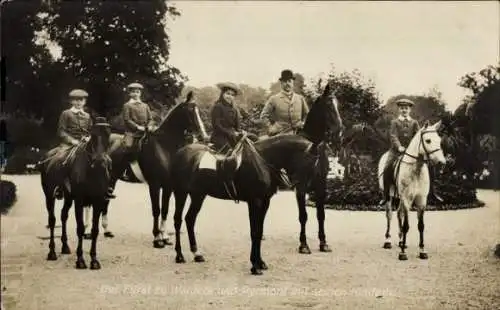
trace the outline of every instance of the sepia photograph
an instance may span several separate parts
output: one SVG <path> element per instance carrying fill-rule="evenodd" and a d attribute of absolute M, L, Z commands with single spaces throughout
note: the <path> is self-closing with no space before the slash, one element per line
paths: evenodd
<path fill-rule="evenodd" d="M 0 112 L 1 310 L 22 309 L 229 309 L 412 309 L 500 309 L 500 2 L 490 1 L 323 1 L 81 0 L 1 0 L 0 4 L 1 108 Z"/>

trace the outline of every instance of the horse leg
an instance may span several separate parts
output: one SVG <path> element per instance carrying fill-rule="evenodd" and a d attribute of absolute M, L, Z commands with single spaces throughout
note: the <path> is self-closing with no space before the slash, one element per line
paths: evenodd
<path fill-rule="evenodd" d="M 405 254 L 406 244 L 406 239 L 409 228 L 408 215 L 409 206 L 407 201 L 403 199 L 401 201 L 402 203 L 399 208 L 398 211 L 398 216 L 402 222 L 402 239 L 400 243 L 401 252 L 400 252 L 399 256 L 399 260 L 407 260 L 408 258 L 406 252 Z"/>
<path fill-rule="evenodd" d="M 390 231 L 391 231 L 392 211 L 392 202 L 390 197 L 389 200 L 385 205 L 386 217 L 387 223 L 386 227 L 385 240 L 383 247 L 383 248 L 387 249 L 391 249 L 392 247 L 391 236 Z"/>
<path fill-rule="evenodd" d="M 428 255 L 425 249 L 424 242 L 424 227 L 425 229 L 424 220 L 424 215 L 425 205 L 421 201 L 417 201 L 416 205 L 417 209 L 418 224 L 419 236 L 419 251 L 420 249 L 419 258 L 422 259 L 428 259 Z"/>
<path fill-rule="evenodd" d="M 101 212 L 102 220 L 102 227 L 104 230 L 104 237 L 109 238 L 113 238 L 114 236 L 114 235 L 108 228 L 108 219 L 109 201 L 106 201 L 103 206 L 102 213 Z"/>
<path fill-rule="evenodd" d="M 103 202 L 93 203 L 92 209 L 93 211 L 92 222 L 91 235 L 92 237 L 90 253 L 89 253 L 91 258 L 90 269 L 97 270 L 101 269 L 101 265 L 97 258 L 97 253 L 96 248 L 97 244 L 97 240 L 99 233 L 99 228 L 100 214 L 101 216 Z"/>
<path fill-rule="evenodd" d="M 259 233 L 259 218 L 261 217 L 262 211 L 260 208 L 261 206 L 255 201 L 251 201 L 253 202 L 248 202 L 249 220 L 250 224 L 251 246 L 251 250 L 250 259 L 252 266 L 251 271 L 252 275 L 263 275 L 262 271 L 260 268 L 260 259 L 259 250 L 261 241 L 261 237 Z"/>
<path fill-rule="evenodd" d="M 185 263 L 185 259 L 182 253 L 181 243 L 180 236 L 180 231 L 182 224 L 182 217 L 185 204 L 188 194 L 185 192 L 174 191 L 175 203 L 174 223 L 175 231 L 175 243 L 176 259 L 176 263 Z"/>
<path fill-rule="evenodd" d="M 266 214 L 270 205 L 270 199 L 264 199 L 262 203 L 261 212 L 261 216 L 259 224 L 259 228 L 260 240 L 263 240 L 263 231 Z M 263 270 L 267 270 L 268 269 L 268 265 L 263 261 L 260 248 L 259 249 L 259 269 Z M 261 245 L 262 244 L 258 245 L 261 246 Z"/>
<path fill-rule="evenodd" d="M 164 245 L 172 245 L 172 242 L 169 240 L 168 236 L 165 231 L 166 231 L 166 225 L 167 217 L 169 209 L 169 203 L 170 197 L 172 193 L 172 189 L 168 187 L 163 187 L 162 191 L 162 195 L 161 218 L 160 232 Z"/>
<path fill-rule="evenodd" d="M 330 252 L 332 251 L 328 245 L 326 241 L 325 231 L 324 227 L 325 217 L 325 210 L 324 203 L 326 195 L 326 179 L 325 182 L 321 182 L 316 188 L 316 203 L 315 201 L 316 208 L 316 212 L 318 224 L 318 237 L 320 242 L 319 249 L 322 252 Z"/>
<path fill-rule="evenodd" d="M 160 187 L 155 185 L 149 184 L 149 190 L 151 202 L 153 218 L 153 231 L 154 239 L 153 244 L 154 248 L 164 248 L 165 246 L 160 233 L 159 226 L 160 208 L 159 201 L 159 197 Z"/>
<path fill-rule="evenodd" d="M 55 206 L 55 199 L 49 194 L 48 196 L 46 193 L 46 206 L 48 214 L 48 224 L 50 231 L 49 252 L 47 256 L 47 260 L 51 260 L 52 261 L 57 260 L 57 256 L 55 250 L 54 231 L 56 222 L 55 211 L 54 212 Z"/>
<path fill-rule="evenodd" d="M 297 191 L 296 192 L 296 199 L 298 204 L 299 214 L 299 219 L 301 227 L 299 238 L 300 242 L 299 251 L 299 253 L 304 254 L 311 254 L 311 251 L 307 243 L 306 230 L 306 225 L 308 218 L 305 202 L 305 192 Z"/>
<path fill-rule="evenodd" d="M 91 238 L 91 233 L 87 233 L 87 231 L 89 224 L 91 216 L 92 206 L 84 206 L 84 239 L 90 240 Z"/>
<path fill-rule="evenodd" d="M 74 210 L 75 208 L 76 230 L 78 239 L 78 243 L 76 252 L 77 256 L 76 267 L 78 269 L 86 269 L 87 266 L 83 257 L 83 251 L 82 247 L 83 245 L 84 229 L 85 231 L 83 213 L 84 211 L 84 207 L 81 201 L 75 199 L 75 205 Z"/>
<path fill-rule="evenodd" d="M 198 252 L 198 248 L 196 240 L 194 228 L 198 213 L 201 209 L 204 200 L 207 195 L 195 195 L 191 194 L 191 203 L 187 213 L 185 217 L 186 224 L 190 245 L 190 249 L 193 254 L 195 262 L 204 262 L 205 260 L 203 255 Z"/>
<path fill-rule="evenodd" d="M 71 251 L 68 245 L 67 240 L 67 224 L 68 214 L 72 204 L 72 199 L 65 197 L 64 202 L 64 204 L 61 212 L 61 216 L 62 230 L 61 239 L 62 245 L 61 254 L 71 254 Z"/>

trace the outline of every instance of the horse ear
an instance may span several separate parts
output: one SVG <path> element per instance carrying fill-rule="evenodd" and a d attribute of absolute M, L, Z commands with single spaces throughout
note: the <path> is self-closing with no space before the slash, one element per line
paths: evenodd
<path fill-rule="evenodd" d="M 437 129 L 441 127 L 442 121 L 443 120 L 440 120 L 433 125 L 431 126 Z"/>
<path fill-rule="evenodd" d="M 186 97 L 185 103 L 186 102 L 190 102 L 193 96 L 193 91 L 189 91 Z"/>

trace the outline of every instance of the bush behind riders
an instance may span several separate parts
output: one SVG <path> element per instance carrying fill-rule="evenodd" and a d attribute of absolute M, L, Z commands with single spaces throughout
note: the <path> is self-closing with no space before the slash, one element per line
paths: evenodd
<path fill-rule="evenodd" d="M 414 106 L 414 102 L 408 99 L 403 98 L 396 101 L 399 114 L 397 118 L 392 120 L 390 124 L 389 137 L 390 145 L 384 171 L 384 188 L 383 199 L 380 204 L 384 204 L 388 202 L 389 198 L 389 188 L 394 181 L 393 178 L 393 166 L 399 155 L 403 154 L 411 141 L 420 128 L 418 121 L 410 117 L 411 108 Z M 438 200 L 442 200 L 435 192 L 434 187 L 431 183 L 431 194 Z M 432 183 L 433 178 L 433 169 L 429 169 Z"/>

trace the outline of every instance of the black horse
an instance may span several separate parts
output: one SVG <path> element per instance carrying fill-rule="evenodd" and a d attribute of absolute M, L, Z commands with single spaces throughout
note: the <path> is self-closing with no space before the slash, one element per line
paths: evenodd
<path fill-rule="evenodd" d="M 209 147 L 199 144 L 191 144 L 179 150 L 174 158 L 172 169 L 172 178 L 176 180 L 174 191 L 176 206 L 174 218 L 176 239 L 175 246 L 177 263 L 185 263 L 181 247 L 180 232 L 184 207 L 188 194 L 192 200 L 185 218 L 190 245 L 196 262 L 203 262 L 204 258 L 198 251 L 194 230 L 196 218 L 207 195 L 221 199 L 246 201 L 248 205 L 252 245 L 250 259 L 252 264 L 251 273 L 258 275 L 268 267 L 261 258 L 261 241 L 264 221 L 271 197 L 277 192 L 278 187 L 283 181 L 282 168 L 286 171 L 296 189 L 301 211 L 300 219 L 304 227 L 307 216 L 305 210 L 305 193 L 310 188 L 314 189 L 317 204 L 321 246 L 323 250 L 328 249 L 324 234 L 324 200 L 326 188 L 326 178 L 328 171 L 327 146 L 327 137 L 333 132 L 339 133 L 342 123 L 336 103 L 330 95 L 330 89 L 327 85 L 323 94 L 313 105 L 306 120 L 303 132 L 299 135 L 292 134 L 272 137 L 252 144 L 245 138 L 241 141 L 241 148 L 236 147 L 232 157 L 226 158 L 214 155 Z M 305 242 L 305 231 L 301 231 L 302 246 L 308 246 Z"/>
<path fill-rule="evenodd" d="M 128 171 L 134 172 L 126 178 L 120 175 L 120 180 L 135 183 L 139 182 L 148 184 L 153 216 L 153 228 L 152 232 L 154 237 L 153 244 L 154 248 L 162 248 L 171 243 L 165 233 L 165 227 L 169 206 L 169 202 L 172 191 L 173 181 L 170 176 L 171 157 L 177 150 L 189 143 L 188 138 L 190 133 L 201 133 L 204 139 L 208 139 L 203 125 L 199 120 L 199 113 L 191 91 L 187 96 L 185 101 L 178 104 L 173 107 L 154 132 L 147 132 L 142 141 L 140 149 L 135 161 L 130 164 Z M 119 146 L 122 141 L 123 136 L 116 134 L 112 134 L 111 141 L 117 147 L 112 147 L 110 154 L 113 161 L 113 171 L 120 171 L 123 164 Z M 103 213 L 103 227 L 107 230 L 108 201 L 105 205 Z M 161 205 L 161 226 L 159 222 L 160 214 L 160 190 L 162 190 Z M 106 231 L 105 236 L 112 237 L 111 232 Z M 115 183 L 110 185 L 114 187 Z"/>
<path fill-rule="evenodd" d="M 48 159 L 40 165 L 42 189 L 45 195 L 50 233 L 49 252 L 46 260 L 58 260 L 55 250 L 54 231 L 56 219 L 54 213 L 55 199 L 53 195 L 55 187 L 67 180 L 70 188 L 64 187 L 63 191 L 65 199 L 61 214 L 62 230 L 61 240 L 62 244 L 62 254 L 71 254 L 70 248 L 67 243 L 67 235 L 66 226 L 69 210 L 73 201 L 75 201 L 75 215 L 78 239 L 76 268 L 81 269 L 87 268 L 83 255 L 82 245 L 84 230 L 83 214 L 84 206 L 91 206 L 93 211 L 92 224 L 92 241 L 90 253 L 91 259 L 90 269 L 101 269 L 97 256 L 96 245 L 98 236 L 100 215 L 105 204 L 105 194 L 109 185 L 111 165 L 111 160 L 106 151 L 109 147 L 110 127 L 103 118 L 97 118 L 98 122 L 92 127 L 90 141 L 82 142 L 71 150 L 72 154 L 71 159 L 68 163 L 53 162 L 61 159 Z"/>

